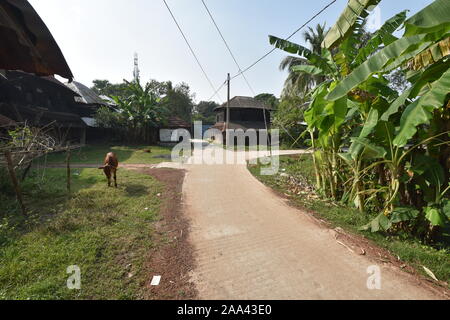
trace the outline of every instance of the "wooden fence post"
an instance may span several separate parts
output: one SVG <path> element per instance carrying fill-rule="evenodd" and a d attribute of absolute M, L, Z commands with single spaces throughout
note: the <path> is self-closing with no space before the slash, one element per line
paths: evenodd
<path fill-rule="evenodd" d="M 13 165 L 12 161 L 11 152 L 7 150 L 4 154 L 4 155 L 6 159 L 8 169 L 14 189 L 14 190 L 16 194 L 17 201 L 18 201 L 21 208 L 22 214 L 25 216 L 27 216 L 26 210 L 23 201 L 22 195 L 19 186 L 18 182 Z"/>
<path fill-rule="evenodd" d="M 71 152 L 69 148 L 67 151 L 66 165 L 67 163 L 67 189 L 70 194 L 71 191 L 71 173 L 70 164 Z"/>

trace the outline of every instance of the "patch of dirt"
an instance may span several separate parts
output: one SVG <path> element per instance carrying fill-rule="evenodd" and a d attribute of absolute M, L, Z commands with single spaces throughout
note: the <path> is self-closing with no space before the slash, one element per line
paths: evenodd
<path fill-rule="evenodd" d="M 321 218 L 320 214 L 310 209 L 306 208 L 295 202 L 292 196 L 281 192 L 266 185 L 266 187 L 278 196 L 284 199 L 292 207 L 300 209 L 308 215 L 314 223 L 322 228 L 328 229 L 333 232 L 336 242 L 351 252 L 357 255 L 363 255 L 375 262 L 390 266 L 394 272 L 406 272 L 412 276 L 414 281 L 446 299 L 450 299 L 450 291 L 446 282 L 442 281 L 437 282 L 420 274 L 417 269 L 395 256 L 388 250 L 380 247 L 372 241 L 360 235 L 350 233 L 340 227 L 334 228 L 331 223 Z"/>
<path fill-rule="evenodd" d="M 182 202 L 182 187 L 185 174 L 185 170 L 167 169 L 160 169 L 136 169 L 143 173 L 151 175 L 164 184 L 164 190 L 161 196 L 163 200 L 160 213 L 161 219 L 157 225 L 155 239 L 156 244 L 155 248 L 150 254 L 150 258 L 145 267 L 148 274 L 143 295 L 143 299 L 158 300 L 185 300 L 194 299 L 198 296 L 194 285 L 189 280 L 189 273 L 194 267 L 193 248 L 188 240 L 189 230 L 189 220 L 184 216 Z M 152 276 L 161 276 L 161 283 L 157 286 L 151 286 Z"/>

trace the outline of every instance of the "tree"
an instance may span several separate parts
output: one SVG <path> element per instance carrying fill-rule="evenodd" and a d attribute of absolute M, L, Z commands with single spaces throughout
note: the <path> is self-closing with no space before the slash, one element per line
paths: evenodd
<path fill-rule="evenodd" d="M 162 99 L 161 103 L 168 111 L 171 115 L 175 115 L 188 122 L 192 122 L 192 115 L 194 107 L 193 99 L 194 95 L 190 91 L 189 85 L 185 83 L 178 84 L 174 88 L 171 81 L 165 83 L 162 89 L 163 90 L 165 89 L 166 93 L 165 97 Z"/>
<path fill-rule="evenodd" d="M 434 231 L 450 225 L 449 170 L 448 156 L 450 152 L 449 132 L 450 60 L 450 16 L 445 13 L 450 11 L 450 2 L 446 0 L 437 0 L 407 20 L 407 10 L 392 17 L 368 39 L 363 27 L 368 8 L 378 4 L 381 0 L 349 0 L 349 4 L 324 40 L 321 54 L 317 54 L 300 45 L 271 36 L 269 41 L 276 47 L 308 60 L 309 64 L 296 66 L 292 70 L 313 75 L 323 75 L 328 79 L 309 92 L 310 104 L 304 115 L 314 150 L 313 157 L 316 174 L 318 191 L 323 195 L 355 206 L 363 212 L 377 213 L 376 219 L 361 229 L 376 232 L 413 231 L 423 238 L 433 235 Z M 411 85 L 398 93 L 388 79 L 397 70 L 405 74 Z M 393 35 L 401 26 L 405 31 L 400 39 Z"/>
<path fill-rule="evenodd" d="M 94 84 L 92 88 L 91 89 L 99 95 L 104 95 L 110 97 L 115 96 L 119 96 L 123 95 L 125 90 L 127 86 L 126 82 L 124 82 L 120 84 L 113 84 L 111 83 L 107 80 L 94 80 L 93 83 Z"/>
<path fill-rule="evenodd" d="M 154 82 L 150 82 L 143 86 L 138 82 L 125 82 L 126 86 L 121 93 L 121 96 L 113 96 L 116 105 L 117 112 L 106 108 L 100 108 L 97 112 L 96 119 L 100 126 L 110 128 L 114 128 L 123 132 L 123 136 L 127 137 L 129 141 L 138 142 L 156 142 L 156 129 L 163 124 L 167 120 L 168 114 L 167 109 L 161 105 L 161 99 L 158 90 L 155 89 Z"/>
<path fill-rule="evenodd" d="M 296 147 L 301 147 L 304 141 L 299 138 L 304 130 L 304 127 L 299 124 L 304 121 L 304 112 L 308 105 L 304 103 L 304 101 L 301 97 L 293 96 L 286 96 L 279 102 L 275 111 L 273 114 L 273 127 L 276 127 L 280 129 L 280 139 L 281 143 L 289 148 Z"/>
<path fill-rule="evenodd" d="M 302 57 L 290 56 L 286 56 L 281 62 L 279 67 L 281 71 L 288 70 L 289 74 L 286 80 L 282 95 L 284 96 L 288 95 L 295 96 L 302 96 L 314 87 L 318 83 L 323 82 L 323 77 L 314 75 L 297 72 L 294 67 L 304 65 L 309 65 L 308 59 Z M 314 54 L 321 54 L 322 50 L 321 44 L 325 37 L 326 31 L 325 22 L 323 25 L 319 24 L 314 29 L 309 26 L 309 30 L 304 32 L 303 35 L 304 40 L 309 43 L 310 49 Z"/>
<path fill-rule="evenodd" d="M 406 74 L 405 70 L 403 70 L 399 68 L 395 70 L 390 74 L 385 77 L 389 80 L 390 86 L 391 88 L 399 92 L 404 92 L 410 85 L 406 78 Z"/>
<path fill-rule="evenodd" d="M 205 124 L 213 124 L 215 123 L 216 115 L 214 110 L 220 105 L 215 102 L 211 101 L 201 101 L 196 105 L 194 109 L 193 120 L 196 121 L 201 121 Z"/>
<path fill-rule="evenodd" d="M 274 110 L 276 109 L 279 103 L 279 99 L 275 97 L 275 95 L 268 93 L 263 93 L 256 96 L 255 95 L 255 99 L 263 103 Z"/>

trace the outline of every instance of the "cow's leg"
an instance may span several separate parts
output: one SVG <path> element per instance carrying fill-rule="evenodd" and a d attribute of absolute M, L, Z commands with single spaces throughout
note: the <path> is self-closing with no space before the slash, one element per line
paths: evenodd
<path fill-rule="evenodd" d="M 111 185 L 111 173 L 109 169 L 110 168 L 105 167 L 104 172 L 107 178 L 108 183 L 108 187 L 112 186 Z"/>
<path fill-rule="evenodd" d="M 115 186 L 117 189 L 117 181 L 116 174 L 117 170 L 115 168 L 113 174 L 114 172 L 114 180 Z"/>

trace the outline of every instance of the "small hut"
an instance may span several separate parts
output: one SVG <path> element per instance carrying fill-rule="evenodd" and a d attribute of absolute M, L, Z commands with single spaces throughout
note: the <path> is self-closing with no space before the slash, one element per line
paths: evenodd
<path fill-rule="evenodd" d="M 264 129 L 270 129 L 271 113 L 272 108 L 266 105 L 262 102 L 252 97 L 236 96 L 230 100 L 229 107 L 229 113 L 230 111 L 228 129 L 232 130 L 241 129 L 245 131 L 249 129 L 261 130 Z M 212 127 L 221 131 L 222 131 L 225 140 L 225 135 L 227 115 L 227 103 L 225 103 L 215 109 L 216 115 L 216 124 Z"/>
<path fill-rule="evenodd" d="M 229 110 L 230 108 L 230 122 L 228 128 L 231 129 L 241 129 L 245 130 L 250 129 L 266 129 L 266 126 L 270 128 L 270 117 L 271 107 L 252 97 L 236 96 L 230 100 Z M 213 126 L 221 130 L 225 130 L 227 103 L 225 103 L 215 109 L 216 115 L 216 124 Z"/>
<path fill-rule="evenodd" d="M 179 142 L 180 139 L 176 140 L 177 141 L 172 140 L 172 135 L 175 130 L 180 129 L 184 129 L 190 132 L 191 132 L 191 124 L 180 118 L 176 116 L 171 116 L 168 120 L 166 125 L 163 126 L 159 128 L 159 140 L 160 144 L 165 145 L 173 144 Z"/>

